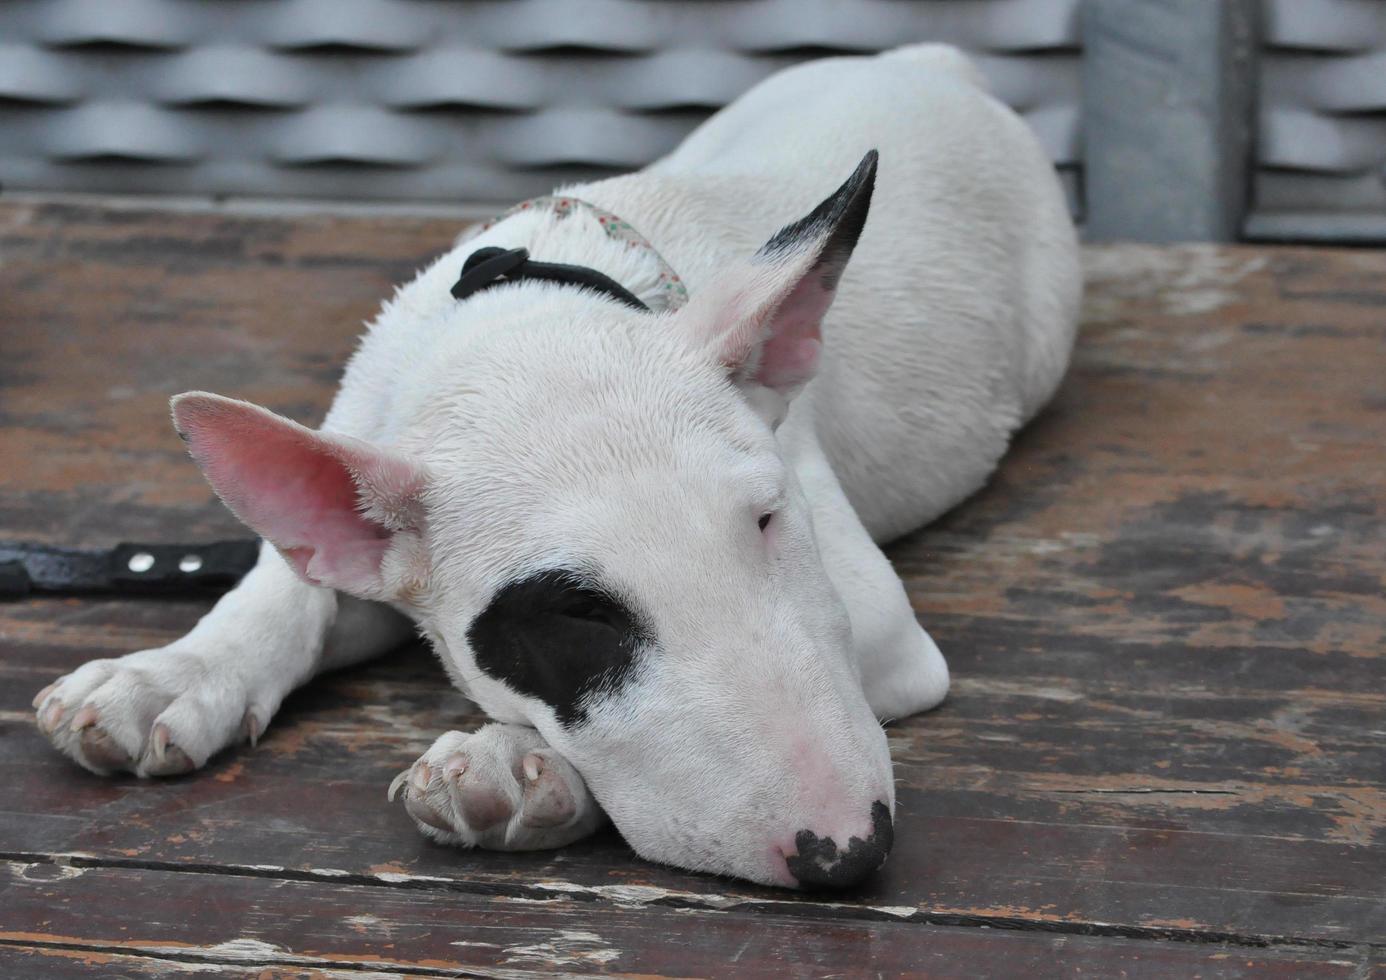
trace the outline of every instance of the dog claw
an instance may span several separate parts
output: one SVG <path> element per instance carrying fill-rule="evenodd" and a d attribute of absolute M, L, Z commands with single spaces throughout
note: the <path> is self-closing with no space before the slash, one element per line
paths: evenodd
<path fill-rule="evenodd" d="M 264 727 L 252 711 L 247 710 L 242 721 L 242 731 L 245 738 L 253 748 L 257 745 L 259 737 L 263 733 Z"/>
<path fill-rule="evenodd" d="M 33 699 L 31 704 L 36 710 L 58 686 L 58 682 L 55 681 L 42 689 Z"/>
<path fill-rule="evenodd" d="M 80 745 L 83 756 L 93 765 L 108 770 L 116 770 L 128 768 L 132 762 L 129 756 L 102 728 L 89 725 L 80 729 Z"/>
<path fill-rule="evenodd" d="M 390 784 L 387 793 L 387 801 L 393 803 L 398 795 L 400 790 L 405 784 L 411 774 L 411 770 L 404 770 L 393 779 Z"/>
<path fill-rule="evenodd" d="M 532 754 L 526 756 L 523 763 L 527 781 L 524 787 L 524 802 L 521 821 L 526 827 L 545 828 L 562 826 L 572 820 L 577 811 L 577 802 L 561 775 L 545 766 L 542 757 Z"/>
<path fill-rule="evenodd" d="M 79 709 L 73 718 L 69 728 L 74 732 L 79 732 L 94 725 L 98 718 L 98 710 L 94 705 L 86 704 Z"/>
<path fill-rule="evenodd" d="M 152 729 L 152 739 L 154 754 L 157 760 L 163 761 L 170 743 L 170 733 L 166 724 L 158 723 Z"/>
<path fill-rule="evenodd" d="M 153 764 L 146 767 L 146 771 L 152 775 L 179 775 L 191 771 L 196 768 L 190 757 L 180 748 L 171 742 L 171 734 L 166 724 L 159 723 L 154 726 L 152 734 L 152 744 L 154 759 Z"/>
<path fill-rule="evenodd" d="M 38 723 L 41 730 L 46 734 L 50 734 L 55 731 L 62 718 L 64 707 L 61 702 L 52 698 L 38 715 Z"/>

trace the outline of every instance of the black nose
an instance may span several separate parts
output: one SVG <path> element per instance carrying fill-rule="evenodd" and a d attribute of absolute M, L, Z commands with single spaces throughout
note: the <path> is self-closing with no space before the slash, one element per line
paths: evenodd
<path fill-rule="evenodd" d="M 845 888 L 862 882 L 881 866 L 893 846 L 893 828 L 889 810 L 883 802 L 877 801 L 871 806 L 872 832 L 866 840 L 852 836 L 846 847 L 840 848 L 831 837 L 821 837 L 809 830 L 799 830 L 795 840 L 797 853 L 786 858 L 788 868 L 802 886 L 808 888 Z"/>

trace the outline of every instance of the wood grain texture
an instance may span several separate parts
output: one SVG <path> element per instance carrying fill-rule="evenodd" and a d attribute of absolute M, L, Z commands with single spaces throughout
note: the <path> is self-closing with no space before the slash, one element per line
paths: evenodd
<path fill-rule="evenodd" d="M 198 949 L 169 951 L 164 953 L 112 952 L 109 948 L 95 949 L 78 946 L 0 942 L 0 975 L 31 980 L 77 976 L 98 976 L 107 980 L 144 980 L 148 978 L 223 978 L 229 980 L 358 980 L 371 977 L 428 975 L 400 970 L 387 972 L 331 968 L 316 964 L 299 967 L 218 961 L 215 952 Z"/>
<path fill-rule="evenodd" d="M 665 976 L 792 978 L 878 976 L 982 977 L 1052 975 L 1059 959 L 1063 976 L 1115 971 L 1130 977 L 1246 976 L 1350 978 L 1371 962 L 1370 954 L 1283 949 L 1251 950 L 1212 945 L 1096 939 L 1038 932 L 1000 931 L 840 919 L 807 926 L 797 917 L 640 907 L 605 908 L 561 895 L 540 901 L 210 874 L 126 871 L 11 863 L 0 890 L 11 924 L 0 932 L 0 941 L 178 957 L 184 961 L 286 967 L 309 965 L 414 972 L 443 976 L 560 971 Z M 154 911 L 126 899 L 138 887 L 155 896 Z M 95 922 L 87 912 L 92 909 L 108 910 Z"/>
<path fill-rule="evenodd" d="M 558 853 L 506 856 L 431 846 L 384 797 L 385 785 L 441 731 L 480 721 L 423 650 L 412 648 L 294 695 L 257 749 L 225 752 L 202 775 L 166 782 L 95 779 L 55 756 L 32 726 L 28 701 L 40 686 L 88 659 L 168 642 L 197 621 L 206 601 L 40 599 L 0 606 L 1 852 L 28 864 L 76 854 L 82 882 L 184 880 L 224 893 L 228 911 L 279 881 L 304 909 L 342 907 L 344 882 L 370 902 L 579 902 L 595 922 L 650 921 L 644 944 L 714 942 L 683 922 L 772 920 L 805 943 L 837 923 L 889 931 L 888 948 L 924 949 L 940 930 L 981 944 L 1041 939 L 1053 961 L 1111 975 L 1128 945 L 1204 956 L 1210 949 L 1293 955 L 1369 976 L 1373 949 L 1386 947 L 1386 322 L 1386 259 L 1380 253 L 1294 249 L 1112 246 L 1088 250 L 1090 292 L 1075 366 L 1054 404 L 1025 433 L 983 494 L 890 549 L 920 615 L 949 658 L 956 684 L 942 709 L 890 726 L 900 799 L 896 853 L 864 889 L 824 900 L 661 868 L 634 859 L 614 832 Z M 191 387 L 251 398 L 310 423 L 320 418 L 356 332 L 394 283 L 444 249 L 458 230 L 451 222 L 398 218 L 262 218 L 23 204 L 0 206 L 0 537 L 107 546 L 120 539 L 199 540 L 236 534 L 167 425 L 166 397 Z M 110 942 L 109 908 L 74 889 L 69 905 L 92 910 L 84 942 Z M 860 965 L 864 938 L 821 954 L 824 973 Z M 1240 975 L 1228 960 L 1201 975 Z"/>

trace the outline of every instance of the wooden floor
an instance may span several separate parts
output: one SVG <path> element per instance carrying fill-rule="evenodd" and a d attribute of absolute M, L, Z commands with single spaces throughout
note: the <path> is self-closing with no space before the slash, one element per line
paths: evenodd
<path fill-rule="evenodd" d="M 823 899 L 656 867 L 634 858 L 614 832 L 560 852 L 512 856 L 451 850 L 426 843 L 385 793 L 388 782 L 442 731 L 479 721 L 422 648 L 329 678 L 290 698 L 258 748 L 229 751 L 193 777 L 159 782 L 96 779 L 56 756 L 33 726 L 29 700 L 39 688 L 88 659 L 166 643 L 195 623 L 206 601 L 43 599 L 0 605 L 0 848 L 9 868 L 0 885 L 0 975 L 360 975 L 364 972 L 513 977 L 549 972 L 684 976 L 1386 976 L 1386 254 L 1362 251 L 1118 247 L 1089 250 L 1091 293 L 1074 369 L 1055 403 L 1022 437 L 987 491 L 890 552 L 955 675 L 945 706 L 890 727 L 900 793 L 895 854 L 866 889 Z M 320 419 L 359 324 L 397 282 L 450 244 L 454 222 L 408 218 L 252 217 L 14 203 L 0 207 L 0 537 L 83 545 L 208 539 L 243 534 L 211 497 L 166 420 L 169 394 L 199 387 L 253 399 L 306 422 Z"/>

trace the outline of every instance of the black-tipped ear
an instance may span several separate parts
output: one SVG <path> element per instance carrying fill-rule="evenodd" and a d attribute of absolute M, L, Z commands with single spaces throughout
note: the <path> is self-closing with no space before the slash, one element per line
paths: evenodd
<path fill-rule="evenodd" d="M 804 249 L 818 249 L 818 255 L 811 271 L 821 277 L 822 288 L 830 293 L 835 289 L 863 229 L 868 215 L 878 163 L 878 152 L 874 149 L 867 152 L 851 176 L 831 195 L 806 216 L 778 231 L 757 253 L 757 259 L 773 261 Z"/>
<path fill-rule="evenodd" d="M 708 339 L 710 350 L 773 426 L 782 421 L 790 399 L 815 375 L 822 346 L 822 321 L 835 296 L 838 284 L 865 224 L 874 185 L 878 154 L 872 149 L 840 188 L 804 217 L 780 230 L 751 258 L 728 269 L 711 287 L 695 294 L 681 316 Z"/>

